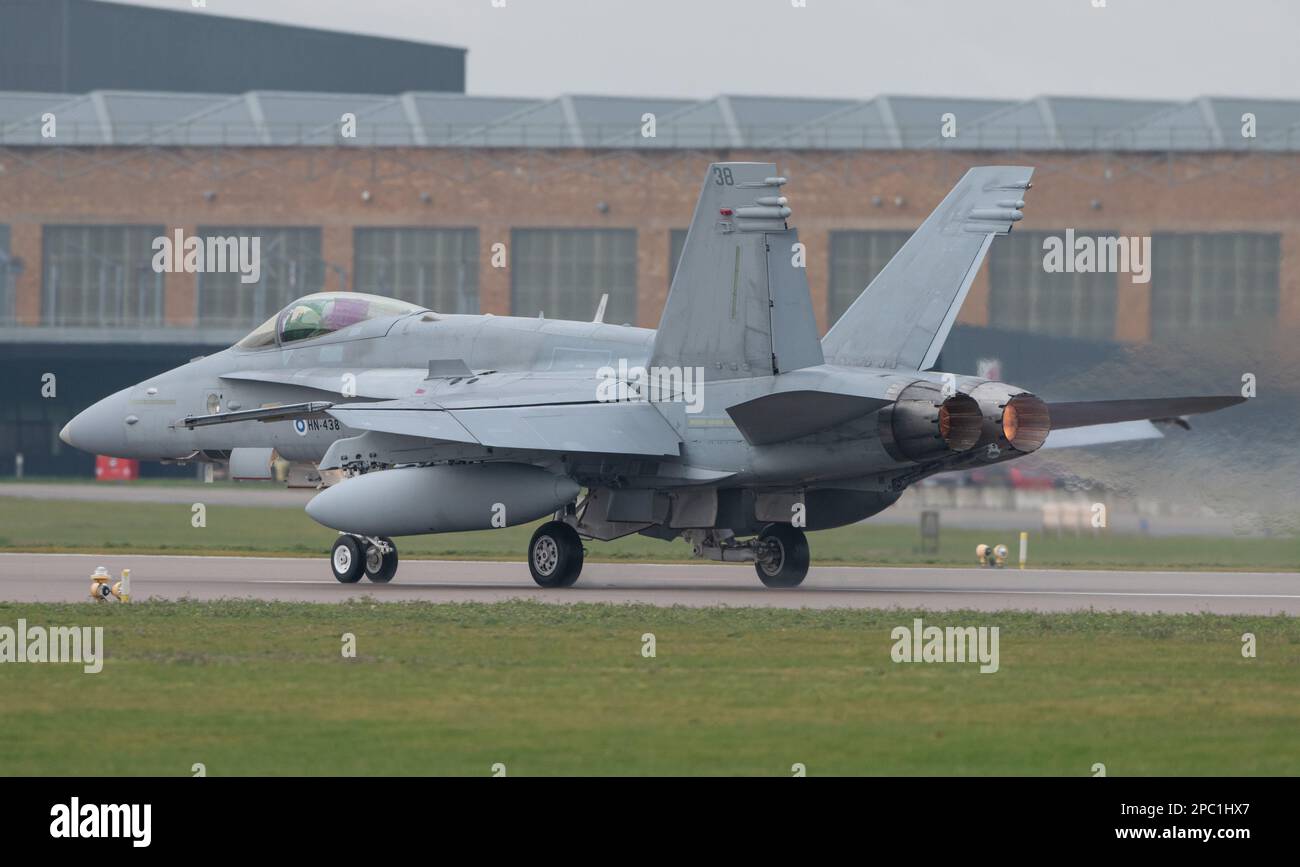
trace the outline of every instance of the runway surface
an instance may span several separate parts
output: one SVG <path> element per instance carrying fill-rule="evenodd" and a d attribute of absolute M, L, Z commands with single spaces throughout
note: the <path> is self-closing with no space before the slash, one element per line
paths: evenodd
<path fill-rule="evenodd" d="M 534 599 L 549 602 L 645 603 L 659 605 L 808 608 L 894 608 L 1063 611 L 1092 609 L 1147 612 L 1300 613 L 1300 573 L 1175 572 L 950 569 L 879 567 L 814 567 L 801 588 L 771 591 L 760 584 L 752 566 L 693 563 L 669 565 L 626 563 L 588 563 L 577 585 L 569 590 L 541 590 L 531 580 L 524 562 L 442 561 L 403 561 L 393 584 L 337 584 L 324 556 L 314 559 L 54 554 L 0 554 L 0 601 L 88 601 L 89 577 L 95 566 L 104 565 L 115 577 L 123 567 L 131 568 L 133 599 L 234 598 L 337 602 L 369 596 L 381 601 L 422 600 L 435 602 Z"/>

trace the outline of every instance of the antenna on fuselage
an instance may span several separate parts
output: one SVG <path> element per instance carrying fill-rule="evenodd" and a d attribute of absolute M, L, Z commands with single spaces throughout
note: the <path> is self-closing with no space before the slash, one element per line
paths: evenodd
<path fill-rule="evenodd" d="M 602 295 L 592 322 L 595 323 L 603 323 L 609 296 L 609 292 Z"/>

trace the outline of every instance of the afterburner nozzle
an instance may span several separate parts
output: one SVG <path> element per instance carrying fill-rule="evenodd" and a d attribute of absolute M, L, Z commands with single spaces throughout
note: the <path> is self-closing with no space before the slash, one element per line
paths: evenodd
<path fill-rule="evenodd" d="M 1043 445 L 1051 429 L 1050 414 L 1046 403 L 1036 395 L 1005 383 L 989 381 L 981 383 L 970 391 L 970 395 L 977 401 L 984 420 L 983 433 L 977 444 L 982 447 L 995 445 L 1003 449 L 1009 448 L 1022 454 L 1032 453 Z"/>
<path fill-rule="evenodd" d="M 896 460 L 917 462 L 934 459 L 966 450 L 974 446 L 981 436 L 983 420 L 978 402 L 967 395 L 959 393 L 946 396 L 938 385 L 927 382 L 915 382 L 901 390 L 895 403 L 880 410 L 880 437 L 886 449 Z"/>
<path fill-rule="evenodd" d="M 1003 410 L 1002 419 L 1002 427 L 1003 435 L 1010 445 L 1018 451 L 1028 453 L 1035 451 L 1043 445 L 1051 429 L 1049 412 L 1046 403 L 1034 395 L 1026 393 L 1012 397 Z"/>

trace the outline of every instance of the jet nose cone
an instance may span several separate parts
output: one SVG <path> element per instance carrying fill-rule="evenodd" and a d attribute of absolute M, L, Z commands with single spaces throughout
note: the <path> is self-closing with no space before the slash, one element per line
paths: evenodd
<path fill-rule="evenodd" d="M 86 421 L 86 417 L 93 407 L 79 413 L 63 426 L 59 434 L 59 439 L 66 444 L 81 451 L 93 451 L 88 447 L 86 433 L 89 426 Z"/>
<path fill-rule="evenodd" d="M 88 453 L 120 457 L 130 457 L 126 435 L 127 422 L 126 418 L 129 412 L 129 394 L 125 391 L 120 391 L 103 399 L 78 414 L 64 426 L 59 435 L 62 441 L 72 447 Z"/>

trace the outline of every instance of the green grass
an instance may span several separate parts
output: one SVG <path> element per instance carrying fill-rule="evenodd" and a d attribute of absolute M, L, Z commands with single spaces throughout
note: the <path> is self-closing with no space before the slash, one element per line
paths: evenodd
<path fill-rule="evenodd" d="M 103 625 L 107 658 L 102 673 L 87 676 L 78 665 L 0 664 L 0 774 L 186 774 L 200 761 L 210 774 L 489 774 L 493 763 L 504 762 L 511 776 L 570 774 L 788 775 L 797 761 L 811 774 L 1010 774 L 1086 776 L 1097 761 L 1111 774 L 1300 774 L 1300 619 L 1245 616 L 699 609 L 596 605 L 375 603 L 367 600 L 338 605 L 252 602 L 49 605 L 0 603 L 0 624 Z M 894 664 L 889 631 L 916 616 L 933 625 L 999 626 L 1001 671 L 979 675 L 976 665 Z M 1258 636 L 1258 659 L 1241 657 L 1241 634 Z M 356 635 L 358 658 L 341 657 L 341 635 Z M 657 657 L 642 658 L 642 634 L 656 635 Z"/>
<path fill-rule="evenodd" d="M 58 551 L 319 556 L 327 552 L 336 534 L 293 508 L 209 505 L 204 528 L 193 528 L 189 504 L 99 503 L 0 496 L 0 551 Z M 1300 539 L 1293 537 L 1258 538 L 1147 537 L 1102 533 L 1098 535 L 1052 537 L 1033 532 L 1030 543 L 1031 565 L 1041 567 L 1294 571 L 1300 568 Z M 869 523 L 809 534 L 815 563 L 974 566 L 974 547 L 981 542 L 1007 544 L 1015 558 L 1018 534 L 1007 531 L 943 530 L 938 553 L 920 553 L 918 530 L 914 527 L 880 525 Z M 521 559 L 534 525 L 495 530 L 398 539 L 403 558 Z M 636 535 L 612 542 L 592 542 L 587 545 L 589 560 L 659 562 L 690 559 L 685 542 L 668 543 Z"/>
<path fill-rule="evenodd" d="M 205 484 L 231 488 L 240 487 L 241 483 L 228 480 L 218 480 L 207 484 L 192 474 L 186 477 L 143 477 L 127 482 L 101 482 L 90 476 L 79 475 L 75 476 L 56 476 L 46 475 L 17 477 L 10 475 L 0 477 L 0 491 L 6 485 L 30 485 L 34 484 L 55 486 L 64 485 L 109 485 L 122 484 L 133 488 L 140 487 L 193 487 Z"/>

